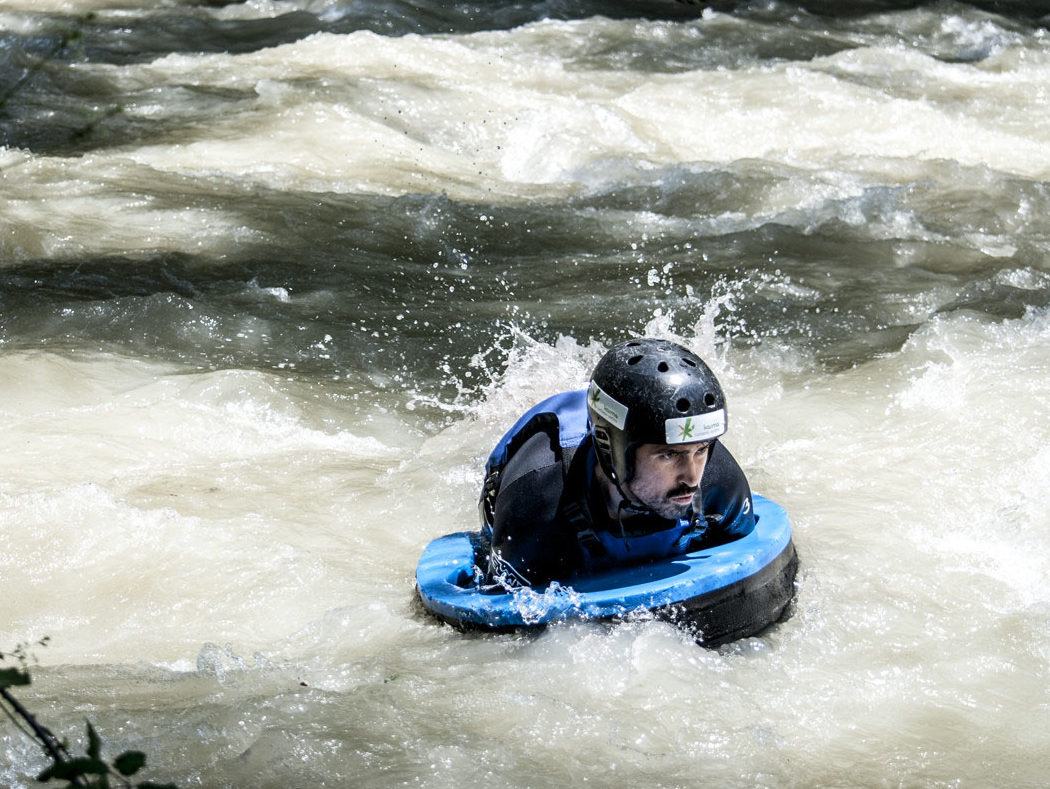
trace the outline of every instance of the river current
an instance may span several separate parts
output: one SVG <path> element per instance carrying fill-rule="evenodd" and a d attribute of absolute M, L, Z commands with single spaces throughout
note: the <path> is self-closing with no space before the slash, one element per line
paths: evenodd
<path fill-rule="evenodd" d="M 1050 781 L 1050 40 L 1040 3 L 728 3 L 712 8 L 642 0 L 452 3 L 423 0 L 252 0 L 244 3 L 120 0 L 0 0 L 0 652 L 49 636 L 21 698 L 50 728 L 78 744 L 88 717 L 114 754 L 131 747 L 148 753 L 147 777 L 188 787 L 753 787 L 1039 787 Z M 639 334 L 681 340 L 709 360 L 728 393 L 731 448 L 757 490 L 789 509 L 801 562 L 794 616 L 759 636 L 707 651 L 666 623 L 568 624 L 534 636 L 467 636 L 427 619 L 414 599 L 414 564 L 429 539 L 475 526 L 482 461 L 503 430 L 532 402 L 580 385 L 608 345 Z M 7 721 L 0 722 L 0 786 L 33 787 L 43 754 Z"/>

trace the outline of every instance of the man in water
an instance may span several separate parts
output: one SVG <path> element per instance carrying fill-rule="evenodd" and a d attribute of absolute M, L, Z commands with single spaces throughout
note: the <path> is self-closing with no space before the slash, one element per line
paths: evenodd
<path fill-rule="evenodd" d="M 650 338 L 621 343 L 606 353 L 594 369 L 588 389 L 556 395 L 531 408 L 502 439 L 490 455 L 480 504 L 484 533 L 490 540 L 488 582 L 506 586 L 539 585 L 625 564 L 666 557 L 733 540 L 749 533 L 755 526 L 750 488 L 741 468 L 718 440 L 727 430 L 724 392 L 713 373 L 697 355 L 675 343 Z"/>

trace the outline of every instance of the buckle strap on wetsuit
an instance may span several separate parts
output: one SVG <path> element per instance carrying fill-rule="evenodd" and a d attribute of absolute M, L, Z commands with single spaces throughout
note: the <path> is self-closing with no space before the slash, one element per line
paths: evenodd
<path fill-rule="evenodd" d="M 599 539 L 594 531 L 581 503 L 577 501 L 569 501 L 562 506 L 561 513 L 568 525 L 576 530 L 577 542 L 587 555 L 595 558 L 604 557 L 609 552 Z"/>
<path fill-rule="evenodd" d="M 563 459 L 563 477 L 565 481 L 564 491 L 576 491 L 577 497 L 565 500 L 560 503 L 559 514 L 571 531 L 575 529 L 577 542 L 584 554 L 594 559 L 608 556 L 608 550 L 597 536 L 585 499 L 588 490 L 587 479 L 587 452 L 578 452 L 579 447 L 564 448 Z M 573 462 L 578 456 L 580 461 L 574 466 Z"/>

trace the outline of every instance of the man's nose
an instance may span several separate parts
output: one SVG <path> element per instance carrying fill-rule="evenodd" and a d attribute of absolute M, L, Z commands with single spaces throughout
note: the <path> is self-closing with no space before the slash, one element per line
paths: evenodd
<path fill-rule="evenodd" d="M 679 480 L 687 484 L 692 487 L 697 487 L 701 476 L 704 464 L 705 458 L 701 456 L 687 456 L 679 466 Z"/>

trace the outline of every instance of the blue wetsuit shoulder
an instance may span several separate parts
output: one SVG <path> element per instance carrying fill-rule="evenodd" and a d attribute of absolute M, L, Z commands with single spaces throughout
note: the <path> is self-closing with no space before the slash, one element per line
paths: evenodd
<path fill-rule="evenodd" d="M 709 526 L 702 541 L 706 545 L 722 544 L 749 534 L 755 528 L 752 494 L 745 474 L 731 453 L 718 441 L 713 446 L 701 482 L 700 491 L 702 507 L 702 516 Z"/>

